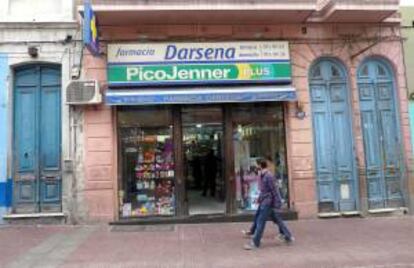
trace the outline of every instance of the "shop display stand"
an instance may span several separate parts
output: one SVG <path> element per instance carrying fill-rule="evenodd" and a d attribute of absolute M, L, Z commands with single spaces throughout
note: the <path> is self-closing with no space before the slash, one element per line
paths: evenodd
<path fill-rule="evenodd" d="M 135 157 L 131 172 L 133 176 L 133 184 L 123 196 L 120 208 L 122 217 L 140 217 L 163 216 L 173 216 L 175 213 L 174 180 L 175 176 L 174 167 L 173 148 L 171 139 L 165 137 L 169 135 L 145 135 L 141 131 L 142 135 L 136 136 L 133 148 Z"/>
<path fill-rule="evenodd" d="M 137 164 L 135 168 L 137 193 L 136 198 L 139 209 L 137 213 L 138 215 L 174 215 L 174 165 L 172 161 L 165 159 L 165 155 L 170 154 L 164 151 L 165 143 L 162 143 L 155 140 L 144 140 L 138 150 Z"/>

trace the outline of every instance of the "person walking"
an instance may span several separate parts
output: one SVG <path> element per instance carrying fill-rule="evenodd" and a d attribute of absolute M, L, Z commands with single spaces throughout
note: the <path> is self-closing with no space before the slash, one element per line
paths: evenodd
<path fill-rule="evenodd" d="M 256 210 L 253 222 L 249 230 L 242 230 L 242 232 L 246 238 L 251 238 L 251 237 L 255 232 L 257 225 L 257 220 L 260 212 L 259 207 Z M 265 157 L 265 161 L 267 162 L 267 167 L 268 165 L 267 171 L 274 175 L 275 175 L 275 166 L 271 157 L 269 155 Z M 278 239 L 282 241 L 286 241 L 284 238 L 283 231 L 279 225 L 277 220 L 272 213 L 271 218 L 272 220 L 278 227 L 279 232 Z M 262 189 L 262 180 L 260 163 L 263 159 L 259 159 L 257 160 L 259 179 L 259 189 Z"/>
<path fill-rule="evenodd" d="M 261 192 L 258 199 L 259 206 L 255 223 L 256 223 L 256 228 L 253 235 L 252 239 L 249 243 L 244 246 L 244 249 L 251 250 L 259 248 L 268 217 L 271 216 L 272 220 L 279 226 L 280 231 L 283 238 L 287 243 L 291 243 L 294 239 L 289 230 L 281 218 L 279 214 L 276 210 L 281 208 L 282 202 L 280 192 L 277 188 L 275 180 L 275 176 L 268 170 L 268 161 L 264 160 L 260 161 L 261 173 L 261 181 L 262 187 Z"/>

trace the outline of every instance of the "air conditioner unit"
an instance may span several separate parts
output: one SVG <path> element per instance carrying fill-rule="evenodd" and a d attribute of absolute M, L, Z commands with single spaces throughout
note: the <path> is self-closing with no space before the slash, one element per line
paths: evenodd
<path fill-rule="evenodd" d="M 98 104 L 102 102 L 102 97 L 100 92 L 99 87 L 98 81 L 94 80 L 73 80 L 68 84 L 66 91 L 66 103 L 72 105 L 79 105 Z"/>

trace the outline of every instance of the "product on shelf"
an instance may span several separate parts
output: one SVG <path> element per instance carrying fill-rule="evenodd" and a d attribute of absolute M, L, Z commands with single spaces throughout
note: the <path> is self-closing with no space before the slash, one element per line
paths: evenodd
<path fill-rule="evenodd" d="M 132 208 L 131 203 L 125 203 L 124 205 L 123 203 L 122 210 L 122 215 L 123 217 L 127 217 L 131 215 L 132 211 Z"/>
<path fill-rule="evenodd" d="M 174 189 L 174 169 L 173 146 L 172 139 L 164 136 L 148 135 L 141 138 L 136 145 L 136 156 L 133 169 L 135 180 L 134 189 L 135 187 L 134 196 L 129 195 L 129 203 L 125 202 L 122 206 L 121 211 L 123 217 L 136 216 L 174 215 L 175 208 Z"/>

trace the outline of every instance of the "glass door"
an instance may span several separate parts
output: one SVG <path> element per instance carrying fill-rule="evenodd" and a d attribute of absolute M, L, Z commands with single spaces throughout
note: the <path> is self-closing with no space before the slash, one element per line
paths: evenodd
<path fill-rule="evenodd" d="M 188 206 L 188 212 L 190 215 L 211 214 L 224 214 L 226 206 L 225 202 L 226 198 L 226 194 L 223 163 L 224 163 L 223 152 L 223 114 L 221 106 L 186 106 L 181 109 L 182 119 L 182 136 L 184 167 L 185 186 L 185 200 Z"/>

